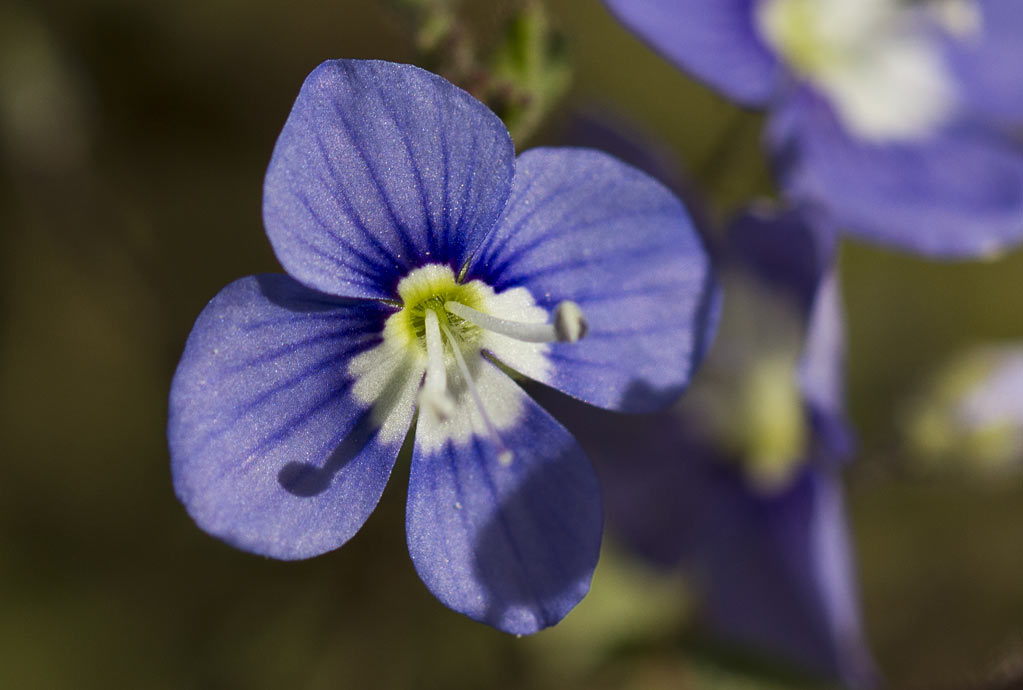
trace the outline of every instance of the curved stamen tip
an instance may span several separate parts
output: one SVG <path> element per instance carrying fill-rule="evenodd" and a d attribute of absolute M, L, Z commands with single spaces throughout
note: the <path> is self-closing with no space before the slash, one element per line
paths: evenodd
<path fill-rule="evenodd" d="M 513 460 L 514 456 L 513 452 L 506 448 L 499 452 L 498 457 L 498 462 L 501 466 L 505 467 L 510 466 Z"/>
<path fill-rule="evenodd" d="M 553 324 L 558 341 L 573 343 L 585 336 L 588 331 L 588 324 L 579 305 L 575 302 L 566 300 L 559 303 L 555 311 Z"/>

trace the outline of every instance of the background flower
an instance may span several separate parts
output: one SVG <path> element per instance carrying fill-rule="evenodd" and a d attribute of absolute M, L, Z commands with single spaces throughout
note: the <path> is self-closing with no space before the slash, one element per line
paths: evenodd
<path fill-rule="evenodd" d="M 769 108 L 766 144 L 772 152 L 783 189 L 790 199 L 829 215 L 836 225 L 860 238 L 936 257 L 986 256 L 1023 241 L 1023 151 L 1002 128 L 1008 121 L 1020 125 L 1020 85 L 1001 76 L 1019 51 L 1008 37 L 1023 31 L 1023 16 L 1005 0 L 922 3 L 912 7 L 887 0 L 848 3 L 843 0 L 683 0 L 608 0 L 607 4 L 619 18 L 675 64 L 745 106 Z"/>
<path fill-rule="evenodd" d="M 629 546 L 664 567 L 681 563 L 691 577 L 710 624 L 721 637 L 771 654 L 805 670 L 839 679 L 851 687 L 873 686 L 875 674 L 864 640 L 839 475 L 852 444 L 843 413 L 844 337 L 834 271 L 834 234 L 812 229 L 798 212 L 779 214 L 766 209 L 746 214 L 731 223 L 720 263 L 724 292 L 721 331 L 687 395 L 671 411 L 635 420 L 616 420 L 562 401 L 564 416 L 596 463 L 606 490 L 610 526 Z"/>

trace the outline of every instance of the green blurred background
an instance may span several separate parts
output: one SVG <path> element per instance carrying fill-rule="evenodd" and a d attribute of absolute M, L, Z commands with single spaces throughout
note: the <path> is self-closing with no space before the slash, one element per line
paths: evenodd
<path fill-rule="evenodd" d="M 225 0 L 144 3 L 133 0 L 0 3 L 0 327 L 0 427 L 4 446 L 0 498 L 0 688 L 771 688 L 812 687 L 701 636 L 680 578 L 627 559 L 610 540 L 589 596 L 561 625 L 527 639 L 514 639 L 452 613 L 436 602 L 414 574 L 403 539 L 405 477 L 400 464 L 380 506 L 361 533 L 340 551 L 301 563 L 280 563 L 237 552 L 196 529 L 172 494 L 164 432 L 168 383 L 194 318 L 209 298 L 235 277 L 279 269 L 260 226 L 261 184 L 271 148 L 304 76 L 323 59 L 339 56 L 417 61 L 408 18 L 381 1 Z M 841 257 L 850 336 L 849 395 L 862 449 L 847 478 L 868 633 L 883 672 L 895 688 L 982 688 L 1023 672 L 1023 478 L 917 474 L 903 449 L 897 421 L 905 402 L 934 368 L 971 343 L 1023 339 L 1023 253 L 975 264 L 939 264 L 847 243 Z M 573 76 L 567 96 L 532 142 L 553 143 L 572 110 L 605 111 L 666 142 L 706 197 L 714 217 L 771 188 L 758 143 L 759 122 L 675 71 L 612 21 L 597 0 L 551 0 L 548 16 L 564 37 Z M 471 2 L 471 26 L 484 45 L 499 29 L 510 2 Z"/>

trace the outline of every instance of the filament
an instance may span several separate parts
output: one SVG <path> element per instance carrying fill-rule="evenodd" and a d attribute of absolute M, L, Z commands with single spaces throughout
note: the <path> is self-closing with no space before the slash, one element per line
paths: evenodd
<path fill-rule="evenodd" d="M 443 305 L 447 311 L 488 330 L 525 342 L 543 343 L 552 342 L 576 342 L 586 334 L 588 326 L 580 308 L 575 302 L 563 301 L 557 305 L 552 323 L 525 323 L 501 318 L 481 312 L 458 302 L 448 301 Z"/>

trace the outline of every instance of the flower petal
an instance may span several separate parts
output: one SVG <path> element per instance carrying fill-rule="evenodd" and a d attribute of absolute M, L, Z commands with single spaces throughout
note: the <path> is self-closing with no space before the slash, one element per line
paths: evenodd
<path fill-rule="evenodd" d="M 832 269 L 821 278 L 809 316 L 806 338 L 797 373 L 810 418 L 817 435 L 815 441 L 816 453 L 822 457 L 846 458 L 853 453 L 855 446 L 854 434 L 845 415 L 845 362 L 846 358 L 844 316 L 836 270 Z"/>
<path fill-rule="evenodd" d="M 717 527 L 709 533 L 704 555 L 706 580 L 712 584 L 708 605 L 713 625 L 726 637 L 762 648 L 803 663 L 814 671 L 835 676 L 853 688 L 874 686 L 875 672 L 863 637 L 842 495 L 836 476 L 826 468 L 809 469 L 790 489 L 776 496 L 755 496 L 739 482 L 718 475 L 716 487 L 706 487 L 716 495 L 714 515 L 706 517 Z"/>
<path fill-rule="evenodd" d="M 831 270 L 835 262 L 837 246 L 837 233 L 831 230 L 826 223 L 809 218 L 804 209 L 776 209 L 769 206 L 754 206 L 736 217 L 728 226 L 725 253 L 725 261 L 753 275 L 763 284 L 785 295 L 806 314 L 815 300 L 822 276 Z"/>
<path fill-rule="evenodd" d="M 836 224 L 857 237 L 931 256 L 950 258 L 988 255 L 1023 240 L 1023 154 L 1010 150 L 1007 144 L 975 131 L 954 130 L 921 142 L 882 145 L 855 140 L 841 129 L 827 105 L 804 93 L 793 96 L 774 116 L 770 135 L 783 178 L 783 186 L 793 200 L 830 215 Z"/>
<path fill-rule="evenodd" d="M 467 279 L 479 278 L 499 291 L 524 286 L 548 312 L 564 299 L 579 303 L 589 324 L 589 332 L 580 342 L 551 344 L 547 367 L 495 353 L 508 366 L 592 404 L 625 411 L 647 411 L 663 407 L 681 392 L 705 343 L 707 323 L 711 321 L 713 284 L 708 257 L 683 206 L 668 189 L 643 173 L 598 151 L 575 149 L 534 149 L 519 157 L 509 205 L 496 230 L 487 239 L 468 268 Z"/>
<path fill-rule="evenodd" d="M 343 300 L 309 290 L 284 275 L 246 277 L 231 284 L 213 299 L 199 317 L 188 340 L 171 388 L 168 433 L 175 491 L 197 523 L 208 532 L 244 550 L 283 559 L 306 558 L 339 547 L 359 529 L 379 499 L 411 419 L 421 371 L 399 359 L 377 369 L 380 382 L 374 404 L 352 387 L 368 385 L 349 372 L 352 359 L 379 344 L 384 321 L 391 310 L 375 301 Z"/>
<path fill-rule="evenodd" d="M 424 261 L 450 264 L 457 273 L 471 252 L 494 225 L 507 199 L 513 172 L 514 149 L 505 126 L 487 107 L 444 79 L 413 66 L 376 61 L 340 60 L 324 62 L 307 77 L 274 149 L 264 185 L 264 221 L 273 247 L 284 268 L 301 282 L 327 293 L 356 297 L 395 297 L 393 290 L 400 278 Z"/>
<path fill-rule="evenodd" d="M 966 34 L 951 43 L 951 61 L 959 75 L 965 92 L 964 99 L 972 110 L 982 113 L 997 122 L 1016 125 L 1023 124 L 1023 87 L 1018 76 L 1018 66 L 1023 65 L 1023 41 L 1019 40 L 1023 32 L 1023 4 L 1016 0 L 981 0 L 976 4 L 980 15 L 979 36 L 973 36 L 967 27 Z"/>
<path fill-rule="evenodd" d="M 473 423 L 476 433 L 468 439 L 442 444 L 424 443 L 424 438 L 438 433 L 428 415 L 420 414 L 409 488 L 407 521 L 408 547 L 417 571 L 428 588 L 448 607 L 512 634 L 529 634 L 559 622 L 586 594 L 598 557 L 602 528 L 602 509 L 599 489 L 592 467 L 572 436 L 491 363 L 482 360 L 480 366 L 493 372 L 479 377 L 485 406 L 521 407 L 518 424 L 499 433 L 515 456 L 505 465 L 477 415 Z M 456 415 L 471 413 L 460 408 Z"/>
<path fill-rule="evenodd" d="M 741 104 L 752 106 L 765 104 L 771 96 L 779 70 L 778 60 L 761 39 L 754 24 L 754 0 L 604 0 L 617 18 L 673 63 Z"/>

